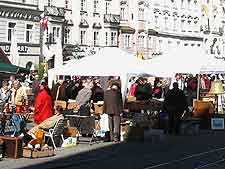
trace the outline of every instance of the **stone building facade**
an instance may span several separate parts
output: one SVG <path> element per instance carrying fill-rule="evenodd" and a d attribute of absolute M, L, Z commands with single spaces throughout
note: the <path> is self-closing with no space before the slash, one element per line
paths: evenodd
<path fill-rule="evenodd" d="M 189 45 L 193 47 L 201 47 L 203 40 L 203 35 L 200 30 L 201 22 L 201 2 L 196 0 L 141 0 L 137 1 L 127 0 L 120 0 L 121 20 L 121 27 L 119 41 L 120 39 L 120 47 L 126 49 L 140 57 L 147 59 L 151 58 L 157 55 L 167 52 L 172 49 L 177 48 L 183 45 Z"/>
<path fill-rule="evenodd" d="M 13 36 L 15 37 L 17 42 L 19 55 L 18 62 L 19 66 L 30 66 L 34 63 L 39 63 L 40 49 L 40 16 L 41 12 L 38 9 L 38 0 L 0 0 L 0 46 L 5 53 L 9 56 L 11 48 L 10 50 L 11 43 Z"/>
<path fill-rule="evenodd" d="M 119 0 L 75 0 L 77 1 L 71 0 L 72 4 L 72 12 L 71 17 L 73 25 L 71 29 L 72 38 L 71 39 L 72 44 L 77 44 L 86 54 L 90 54 L 96 51 L 102 47 L 108 46 L 111 47 L 118 47 L 118 38 L 120 18 L 119 13 L 120 15 L 119 6 Z"/>

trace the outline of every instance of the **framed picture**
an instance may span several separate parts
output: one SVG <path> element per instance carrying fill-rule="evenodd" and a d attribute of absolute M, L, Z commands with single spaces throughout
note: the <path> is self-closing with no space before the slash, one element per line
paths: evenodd
<path fill-rule="evenodd" d="M 211 118 L 211 129 L 216 130 L 223 130 L 224 128 L 224 118 Z"/>

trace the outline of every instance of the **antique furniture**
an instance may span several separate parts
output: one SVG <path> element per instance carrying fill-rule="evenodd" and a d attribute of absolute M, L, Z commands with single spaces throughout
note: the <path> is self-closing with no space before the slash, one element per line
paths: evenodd
<path fill-rule="evenodd" d="M 22 156 L 22 139 L 18 137 L 2 136 L 0 136 L 0 140 L 1 138 L 4 142 L 4 156 L 5 156 L 9 158 L 15 158 L 15 159 L 23 157 Z"/>

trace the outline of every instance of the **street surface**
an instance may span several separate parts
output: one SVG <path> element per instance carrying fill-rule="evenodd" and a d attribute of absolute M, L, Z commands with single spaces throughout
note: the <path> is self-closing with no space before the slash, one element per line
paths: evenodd
<path fill-rule="evenodd" d="M 20 159 L 16 160 L 4 159 L 4 161 L 0 162 L 0 168 L 3 169 L 19 168 L 28 169 L 32 168 L 33 169 L 79 169 L 225 169 L 225 132 L 205 132 L 200 134 L 200 136 L 167 136 L 157 143 L 152 144 L 150 140 L 146 140 L 145 142 L 125 143 L 118 144 L 106 143 L 95 144 L 92 146 L 84 145 L 80 145 L 76 147 L 59 151 L 55 157 L 39 159 Z"/>

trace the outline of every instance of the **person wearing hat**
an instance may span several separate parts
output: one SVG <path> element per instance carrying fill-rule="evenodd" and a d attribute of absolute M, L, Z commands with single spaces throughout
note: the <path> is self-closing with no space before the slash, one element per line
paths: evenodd
<path fill-rule="evenodd" d="M 108 114 L 109 124 L 110 136 L 110 140 L 116 142 L 120 141 L 120 123 L 121 119 L 120 115 L 122 112 L 123 108 L 122 95 L 117 84 L 112 84 L 112 86 L 105 91 L 104 96 L 103 112 L 107 114 Z"/>

